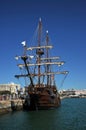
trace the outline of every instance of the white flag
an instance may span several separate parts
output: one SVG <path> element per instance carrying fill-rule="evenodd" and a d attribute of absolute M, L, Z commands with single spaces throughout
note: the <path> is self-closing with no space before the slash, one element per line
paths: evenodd
<path fill-rule="evenodd" d="M 26 41 L 21 42 L 22 45 L 25 46 L 26 46 Z"/>

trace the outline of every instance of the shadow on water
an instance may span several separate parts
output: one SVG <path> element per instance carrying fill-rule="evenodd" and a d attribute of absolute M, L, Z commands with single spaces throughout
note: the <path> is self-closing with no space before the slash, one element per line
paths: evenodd
<path fill-rule="evenodd" d="M 61 106 L 59 108 L 52 110 L 30 111 L 20 111 L 14 112 L 1 116 L 0 117 L 0 130 L 86 130 L 86 122 L 85 124 L 86 118 L 86 99 L 63 99 L 62 102 Z"/>

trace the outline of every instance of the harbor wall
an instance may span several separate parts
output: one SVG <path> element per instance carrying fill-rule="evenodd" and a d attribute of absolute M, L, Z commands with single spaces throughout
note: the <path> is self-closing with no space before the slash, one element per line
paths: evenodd
<path fill-rule="evenodd" d="M 8 100 L 0 101 L 0 114 L 2 114 L 7 113 L 12 111 L 17 110 L 23 109 L 23 103 L 24 101 L 20 99 L 15 99 L 17 100 Z"/>

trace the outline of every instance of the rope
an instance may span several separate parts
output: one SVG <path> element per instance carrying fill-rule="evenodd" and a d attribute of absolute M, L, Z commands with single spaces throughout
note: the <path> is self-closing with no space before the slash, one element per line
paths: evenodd
<path fill-rule="evenodd" d="M 62 87 L 65 80 L 68 74 L 66 74 L 61 83 L 60 88 Z"/>

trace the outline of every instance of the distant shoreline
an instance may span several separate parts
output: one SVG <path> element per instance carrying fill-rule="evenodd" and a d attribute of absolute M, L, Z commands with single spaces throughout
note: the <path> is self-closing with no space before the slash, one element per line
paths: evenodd
<path fill-rule="evenodd" d="M 86 98 L 86 96 L 60 96 L 60 98 L 61 100 L 67 98 Z"/>

